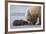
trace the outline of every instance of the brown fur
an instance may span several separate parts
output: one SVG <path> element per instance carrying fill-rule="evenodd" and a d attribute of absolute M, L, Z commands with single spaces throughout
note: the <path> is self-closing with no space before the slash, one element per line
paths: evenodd
<path fill-rule="evenodd" d="M 33 24 L 35 24 L 37 20 L 37 18 L 38 16 L 40 20 L 39 21 L 41 22 L 41 7 L 39 6 L 34 6 L 28 9 L 28 15 L 26 16 L 30 16 L 30 19 L 26 19 L 29 21 Z M 40 23 L 40 24 L 41 24 L 42 23 Z"/>

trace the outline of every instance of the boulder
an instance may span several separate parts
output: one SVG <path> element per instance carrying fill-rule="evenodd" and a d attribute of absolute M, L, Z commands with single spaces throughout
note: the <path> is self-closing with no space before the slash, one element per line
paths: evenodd
<path fill-rule="evenodd" d="M 13 26 L 17 26 L 26 25 L 29 23 L 23 20 L 14 20 L 13 22 Z"/>

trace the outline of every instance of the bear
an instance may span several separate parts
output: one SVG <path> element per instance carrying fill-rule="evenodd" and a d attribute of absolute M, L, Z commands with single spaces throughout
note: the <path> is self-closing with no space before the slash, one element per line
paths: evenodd
<path fill-rule="evenodd" d="M 39 18 L 39 23 L 36 25 L 41 25 L 41 7 L 39 6 L 33 6 L 29 8 L 27 12 L 27 16 L 29 16 L 29 19 L 26 20 L 31 21 L 29 22 L 33 25 L 35 25 L 38 19 L 36 18 Z"/>

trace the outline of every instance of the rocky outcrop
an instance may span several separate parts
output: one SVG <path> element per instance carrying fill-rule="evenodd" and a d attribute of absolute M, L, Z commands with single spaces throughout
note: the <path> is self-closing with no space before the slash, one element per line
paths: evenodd
<path fill-rule="evenodd" d="M 23 20 L 16 20 L 14 21 L 13 22 L 13 26 L 15 26 L 26 25 L 29 23 Z"/>

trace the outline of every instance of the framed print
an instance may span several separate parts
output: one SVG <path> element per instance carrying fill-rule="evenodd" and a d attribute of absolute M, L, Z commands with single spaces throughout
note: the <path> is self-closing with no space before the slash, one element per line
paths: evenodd
<path fill-rule="evenodd" d="M 18 1 L 12 2 L 14 1 L 9 1 L 8 3 L 7 10 L 8 8 L 6 15 L 7 19 L 6 17 L 7 22 L 5 23 L 7 23 L 6 28 L 7 26 L 7 32 L 31 32 L 44 31 L 44 24 L 45 26 L 44 21 L 44 3 L 36 2 L 24 2 Z"/>

